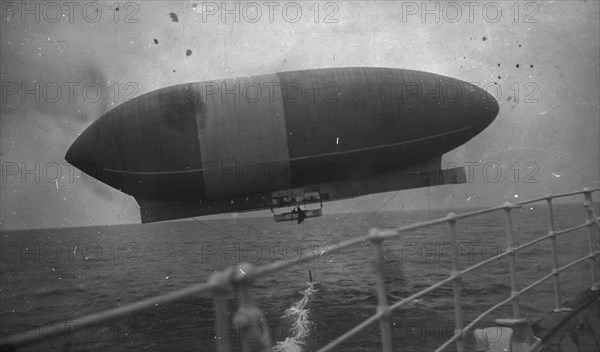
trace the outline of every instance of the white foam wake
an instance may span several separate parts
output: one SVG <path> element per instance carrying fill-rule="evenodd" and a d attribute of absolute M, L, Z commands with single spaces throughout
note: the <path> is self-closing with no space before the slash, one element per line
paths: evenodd
<path fill-rule="evenodd" d="M 312 294 L 317 291 L 315 290 L 312 282 L 309 282 L 305 290 L 300 292 L 303 296 L 300 300 L 291 307 L 285 310 L 283 317 L 285 321 L 290 323 L 290 333 L 292 336 L 287 338 L 283 341 L 277 343 L 273 350 L 275 352 L 302 352 L 307 339 L 309 335 L 312 324 L 309 318 L 310 309 L 307 307 L 310 301 Z"/>

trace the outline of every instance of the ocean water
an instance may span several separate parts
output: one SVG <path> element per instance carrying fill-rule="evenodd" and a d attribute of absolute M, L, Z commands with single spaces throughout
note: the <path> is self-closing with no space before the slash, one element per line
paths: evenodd
<path fill-rule="evenodd" d="M 260 266 L 277 260 L 311 256 L 309 263 L 258 280 L 250 291 L 265 315 L 274 352 L 312 351 L 352 328 L 375 312 L 377 300 L 373 270 L 373 247 L 367 242 L 343 251 L 336 249 L 336 242 L 367 234 L 371 227 L 394 227 L 445 216 L 449 210 L 415 211 L 325 215 L 302 223 L 274 223 L 271 218 L 242 218 L 227 220 L 194 220 L 154 224 L 7 232 L 1 234 L 0 311 L 2 337 L 33 329 L 40 343 L 23 349 L 27 351 L 215 351 L 212 295 L 200 295 L 169 306 L 161 306 L 106 325 L 91 325 L 66 337 L 48 336 L 42 326 L 83 316 L 206 281 L 212 273 L 244 261 Z M 458 221 L 459 248 L 451 244 L 448 227 L 444 225 L 405 233 L 400 238 L 385 242 L 385 279 L 389 302 L 393 303 L 448 276 L 451 259 L 457 255 L 463 268 L 500 253 L 505 249 L 504 215 L 502 211 Z M 433 349 L 452 336 L 454 329 L 452 284 L 440 288 L 393 313 L 394 351 L 425 351 Z M 463 307 L 466 323 L 485 310 L 510 294 L 507 260 L 501 260 L 463 277 Z M 552 267 L 550 241 L 543 241 L 517 254 L 517 272 L 520 288 L 549 272 Z M 516 239 L 520 244 L 548 232 L 547 207 L 540 205 L 513 210 L 513 228 Z M 553 308 L 552 281 L 547 281 L 520 299 L 521 316 L 534 321 Z M 588 252 L 588 228 L 558 238 L 559 260 L 562 265 Z M 561 298 L 566 301 L 590 285 L 589 265 L 586 261 L 561 276 Z M 339 351 L 380 351 L 379 324 L 374 324 L 339 347 Z M 584 223 L 586 214 L 581 204 L 555 205 L 557 230 Z M 229 332 L 235 348 L 245 338 L 256 338 L 257 331 L 243 333 L 234 326 Z M 495 318 L 512 317 L 509 305 L 487 317 L 480 325 L 489 326 Z M 236 296 L 228 298 L 230 313 L 239 307 Z M 334 248 L 331 255 L 319 255 L 323 250 Z M 309 282 L 308 271 L 312 272 L 313 282 Z"/>

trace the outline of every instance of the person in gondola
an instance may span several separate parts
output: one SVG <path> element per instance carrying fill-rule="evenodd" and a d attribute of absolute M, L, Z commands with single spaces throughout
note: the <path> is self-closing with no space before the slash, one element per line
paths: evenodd
<path fill-rule="evenodd" d="M 302 222 L 306 217 L 305 211 L 301 209 L 299 205 L 297 206 L 298 218 L 298 224 Z"/>

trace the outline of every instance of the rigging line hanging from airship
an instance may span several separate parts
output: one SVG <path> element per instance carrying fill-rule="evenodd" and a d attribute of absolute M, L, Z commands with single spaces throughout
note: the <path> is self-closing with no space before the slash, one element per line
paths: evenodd
<path fill-rule="evenodd" d="M 84 172 L 110 186 L 134 197 L 140 206 L 141 219 L 143 223 L 220 213 L 237 212 L 312 204 L 376 193 L 465 182 L 464 167 L 441 169 L 441 158 L 443 154 L 465 143 L 486 128 L 498 114 L 499 106 L 494 97 L 475 85 L 445 76 L 419 71 L 388 68 L 352 67 L 303 70 L 177 85 L 150 92 L 114 108 L 92 123 L 75 141 L 66 154 L 66 160 Z M 303 215 L 318 216 L 322 214 L 320 207 Z M 289 220 L 286 214 L 276 214 L 280 219 Z"/>

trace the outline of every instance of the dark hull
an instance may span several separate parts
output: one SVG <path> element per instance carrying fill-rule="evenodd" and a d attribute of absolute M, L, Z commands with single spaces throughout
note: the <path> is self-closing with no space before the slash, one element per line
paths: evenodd
<path fill-rule="evenodd" d="M 348 184 L 351 180 L 370 179 L 381 174 L 403 172 L 417 164 L 439 159 L 442 154 L 462 145 L 489 125 L 498 113 L 498 103 L 486 92 L 465 82 L 425 72 L 383 68 L 338 68 L 286 72 L 275 74 L 178 85 L 147 93 L 110 111 L 92 124 L 74 143 L 65 158 L 72 164 L 109 185 L 135 197 L 144 210 L 147 204 L 230 203 L 280 190 L 319 185 Z M 370 192 L 366 190 L 337 193 L 353 196 Z M 265 204 L 261 202 L 249 206 L 249 210 L 264 208 Z M 230 207 L 214 206 L 214 214 Z M 165 218 L 175 218 L 185 214 L 173 213 Z M 201 214 L 212 213 L 207 208 Z"/>

